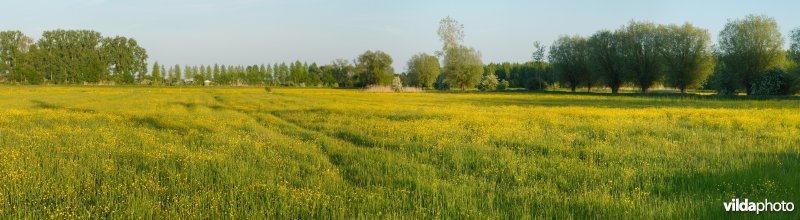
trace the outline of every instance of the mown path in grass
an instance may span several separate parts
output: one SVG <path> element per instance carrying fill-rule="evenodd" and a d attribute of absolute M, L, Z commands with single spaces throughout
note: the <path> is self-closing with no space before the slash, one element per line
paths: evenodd
<path fill-rule="evenodd" d="M 800 202 L 800 154 L 800 101 L 793 99 L 748 100 L 697 96 L 654 96 L 545 93 L 365 93 L 354 90 L 320 89 L 274 89 L 270 94 L 259 88 L 53 87 L 0 87 L 0 215 L 8 217 L 55 217 L 264 218 L 377 218 L 513 218 L 536 217 L 577 218 L 749 218 L 753 213 L 727 213 L 721 204 L 735 198 Z M 760 213 L 766 217 L 793 217 L 795 213 Z"/>

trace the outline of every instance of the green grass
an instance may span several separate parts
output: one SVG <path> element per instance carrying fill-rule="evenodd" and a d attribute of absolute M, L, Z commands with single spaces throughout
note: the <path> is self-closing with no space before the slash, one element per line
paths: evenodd
<path fill-rule="evenodd" d="M 465 93 L 365 93 L 354 90 L 273 88 L 271 94 L 260 88 L 51 87 L 5 87 L 0 88 L 0 218 L 265 218 L 475 218 L 479 219 L 558 218 L 600 219 L 619 218 L 797 218 L 797 211 L 778 213 L 725 213 L 722 203 L 738 198 L 800 203 L 800 104 L 796 98 L 755 100 L 749 98 L 690 95 L 617 95 L 553 92 Z"/>

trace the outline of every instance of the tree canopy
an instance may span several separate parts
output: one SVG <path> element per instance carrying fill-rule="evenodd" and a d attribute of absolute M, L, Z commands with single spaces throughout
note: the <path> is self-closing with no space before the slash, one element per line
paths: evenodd
<path fill-rule="evenodd" d="M 755 82 L 770 70 L 778 65 L 784 57 L 783 45 L 784 41 L 778 28 L 777 23 L 774 19 L 766 16 L 749 15 L 742 19 L 732 20 L 727 23 L 719 35 L 718 52 L 719 59 L 724 63 L 722 73 L 729 77 L 738 79 L 738 88 L 743 87 L 748 95 L 752 94 L 752 88 Z"/>
<path fill-rule="evenodd" d="M 441 71 L 439 60 L 434 56 L 423 53 L 414 55 L 408 62 L 407 65 L 408 65 L 407 70 L 408 77 L 411 81 L 406 83 L 415 86 L 419 86 L 425 88 L 431 88 L 435 82 Z"/>

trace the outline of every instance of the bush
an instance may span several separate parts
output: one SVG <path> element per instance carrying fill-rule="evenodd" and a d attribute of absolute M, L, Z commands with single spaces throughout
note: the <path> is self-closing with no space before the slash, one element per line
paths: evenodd
<path fill-rule="evenodd" d="M 545 90 L 549 87 L 548 83 L 539 77 L 532 77 L 534 78 L 530 78 L 526 83 L 525 87 L 529 90 Z"/>
<path fill-rule="evenodd" d="M 798 92 L 798 86 L 797 77 L 793 74 L 788 73 L 781 68 L 776 68 L 771 70 L 767 73 L 763 75 L 760 79 L 753 84 L 752 93 L 754 95 L 792 95 Z"/>
<path fill-rule="evenodd" d="M 268 86 L 266 86 L 265 89 L 266 92 L 271 93 L 272 91 L 270 87 Z"/>
<path fill-rule="evenodd" d="M 397 92 L 401 92 L 403 88 L 403 86 L 401 78 L 397 76 L 395 76 L 392 82 L 392 83 L 391 87 L 393 91 Z"/>
<path fill-rule="evenodd" d="M 440 74 L 437 79 L 437 80 L 434 84 L 435 89 L 445 91 L 450 89 L 450 86 L 446 83 L 444 81 L 444 74 Z"/>
<path fill-rule="evenodd" d="M 482 91 L 493 91 L 497 89 L 498 83 L 497 77 L 493 74 L 489 74 L 489 75 L 484 76 L 478 86 L 478 89 Z"/>
<path fill-rule="evenodd" d="M 496 90 L 506 90 L 509 86 L 509 82 L 505 80 L 501 80 L 498 84 L 496 88 L 498 89 Z"/>

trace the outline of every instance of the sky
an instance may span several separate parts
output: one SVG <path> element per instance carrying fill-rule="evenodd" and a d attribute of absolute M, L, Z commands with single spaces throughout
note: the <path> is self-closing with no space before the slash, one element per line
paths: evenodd
<path fill-rule="evenodd" d="M 389 1 L 377 0 L 218 0 L 50 0 L 0 0 L 0 30 L 19 30 L 37 40 L 43 31 L 57 29 L 91 29 L 108 36 L 123 36 L 136 39 L 149 53 L 149 63 L 192 65 L 210 64 L 243 65 L 296 61 L 315 62 L 321 65 L 330 63 L 337 58 L 352 60 L 367 50 L 380 50 L 392 55 L 396 72 L 406 71 L 405 64 L 412 55 L 422 52 L 432 54 L 442 46 L 436 33 L 439 21 L 449 15 L 465 26 L 464 44 L 480 50 L 484 62 L 525 62 L 530 60 L 534 42 L 539 41 L 548 46 L 561 35 L 590 35 L 600 29 L 616 29 L 632 20 L 665 24 L 690 22 L 695 25 L 709 30 L 713 41 L 727 21 L 744 17 L 749 14 L 766 15 L 775 18 L 785 38 L 792 29 L 800 27 L 800 1 L 768 0 L 761 1 L 751 0 L 678 0 L 664 1 L 618 0 L 593 1 L 585 0 L 520 1 L 418 0 Z"/>

